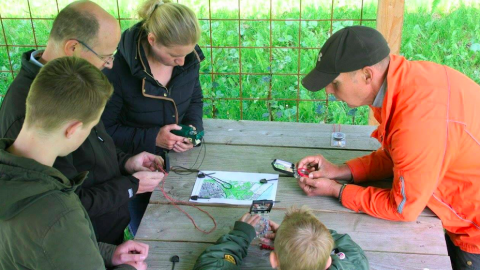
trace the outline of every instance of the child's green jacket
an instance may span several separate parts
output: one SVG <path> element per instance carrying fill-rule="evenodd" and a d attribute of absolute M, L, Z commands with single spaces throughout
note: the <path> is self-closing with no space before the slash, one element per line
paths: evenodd
<path fill-rule="evenodd" d="M 251 242 L 255 236 L 255 229 L 250 225 L 243 222 L 237 221 L 233 229 L 230 233 L 226 234 L 217 240 L 216 244 L 206 249 L 199 257 L 193 269 L 196 270 L 208 270 L 212 269 L 230 270 L 239 269 L 243 259 L 247 256 L 247 250 Z M 335 230 L 330 230 L 335 243 L 332 252 L 332 265 L 327 269 L 332 270 L 348 270 L 352 269 L 359 270 L 368 270 L 369 266 L 368 261 L 362 249 L 346 234 L 337 234 Z"/>

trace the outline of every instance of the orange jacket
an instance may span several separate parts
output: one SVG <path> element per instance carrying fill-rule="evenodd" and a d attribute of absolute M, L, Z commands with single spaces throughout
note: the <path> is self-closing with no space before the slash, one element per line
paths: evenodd
<path fill-rule="evenodd" d="M 362 211 L 370 215 L 388 220 L 414 221 L 427 206 L 439 217 L 453 242 L 463 250 L 467 252 L 480 254 L 480 86 L 461 73 L 448 67 L 429 62 L 417 61 L 407 61 L 404 57 L 392 55 L 387 76 L 387 91 L 382 108 L 372 108 L 381 126 L 371 135 L 380 141 L 381 148 L 369 155 L 346 162 L 352 172 L 355 183 L 378 180 L 393 177 L 392 189 L 347 185 L 343 191 L 342 205 L 355 211 Z"/>

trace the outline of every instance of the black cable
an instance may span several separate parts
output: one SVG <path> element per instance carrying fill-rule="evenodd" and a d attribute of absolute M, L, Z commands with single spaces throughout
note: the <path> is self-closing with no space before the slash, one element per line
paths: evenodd
<path fill-rule="evenodd" d="M 202 165 L 206 156 L 206 146 L 204 138 L 202 138 L 202 144 L 196 159 L 192 166 L 188 168 L 181 166 L 172 166 L 170 170 L 175 173 L 179 175 L 189 175 L 193 173 L 197 173 L 200 171 L 199 169 Z M 196 165 L 199 159 L 202 152 L 203 149 L 203 156 L 197 168 L 195 168 Z"/>
<path fill-rule="evenodd" d="M 207 175 L 208 174 L 204 175 L 215 181 L 223 187 L 223 188 L 228 189 L 232 189 L 233 185 L 230 183 L 220 179 L 220 178 L 212 176 L 211 174 Z"/>
<path fill-rule="evenodd" d="M 176 174 L 181 175 L 189 175 L 193 173 L 198 173 L 199 171 L 198 169 L 188 168 L 181 166 L 172 166 L 170 170 Z"/>
<path fill-rule="evenodd" d="M 196 159 L 192 166 L 188 168 L 181 166 L 172 166 L 169 170 L 179 175 L 188 175 L 201 172 L 199 169 L 203 163 L 206 156 L 206 146 L 204 138 L 202 138 L 202 144 Z M 211 179 L 222 185 L 222 187 L 226 189 L 230 189 L 233 187 L 230 183 L 213 176 L 209 175 L 204 175 L 203 177 L 207 176 Z M 203 149 L 203 156 L 197 168 L 194 167 L 197 163 L 202 152 Z"/>
<path fill-rule="evenodd" d="M 170 262 L 172 262 L 172 270 L 176 269 L 175 268 L 175 263 L 178 262 L 179 262 L 179 256 L 175 255 L 170 258 Z"/>
<path fill-rule="evenodd" d="M 197 169 L 199 169 L 203 163 L 204 160 L 206 156 L 206 146 L 204 138 L 202 136 L 201 142 L 202 140 L 202 144 L 196 159 L 194 163 L 191 167 L 191 168 L 195 168 L 195 166 L 197 163 L 199 158 L 202 151 L 203 149 L 204 154 L 200 163 Z"/>

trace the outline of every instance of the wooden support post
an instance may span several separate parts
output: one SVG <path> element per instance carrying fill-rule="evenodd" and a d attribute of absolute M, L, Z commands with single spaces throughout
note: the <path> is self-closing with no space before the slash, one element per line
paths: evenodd
<path fill-rule="evenodd" d="M 405 0 L 378 0 L 377 17 L 377 30 L 383 34 L 388 43 L 392 53 L 397 55 L 400 51 L 401 39 L 402 33 L 404 12 Z M 370 109 L 369 120 L 369 125 L 378 125 L 378 123 L 374 117 L 372 112 Z"/>
<path fill-rule="evenodd" d="M 403 0 L 378 0 L 377 17 L 377 30 L 383 34 L 388 43 L 393 54 L 398 54 L 400 50 L 402 30 L 403 26 L 404 9 L 405 1 Z"/>

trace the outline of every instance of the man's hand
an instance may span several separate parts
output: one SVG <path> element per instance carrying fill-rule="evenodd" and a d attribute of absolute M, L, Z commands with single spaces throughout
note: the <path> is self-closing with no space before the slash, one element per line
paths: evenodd
<path fill-rule="evenodd" d="M 139 187 L 136 194 L 139 194 L 147 192 L 153 192 L 154 190 L 164 178 L 164 174 L 160 172 L 140 171 L 142 172 L 137 172 L 132 175 L 139 180 Z"/>
<path fill-rule="evenodd" d="M 147 152 L 143 152 L 141 153 L 136 155 L 129 158 L 125 164 L 125 168 L 128 173 L 132 174 L 136 172 L 145 171 L 155 171 L 159 168 L 163 168 L 164 164 L 164 161 L 162 157 Z"/>
<path fill-rule="evenodd" d="M 251 215 L 248 212 L 244 214 L 238 221 L 244 222 L 252 226 L 253 227 L 260 221 L 261 217 L 258 215 Z"/>
<path fill-rule="evenodd" d="M 352 180 L 352 175 L 350 170 L 347 165 L 343 165 L 339 166 L 334 164 L 330 162 L 325 158 L 321 155 L 314 156 L 308 156 L 304 158 L 297 163 L 297 168 L 305 168 L 311 171 L 308 178 L 324 178 L 342 180 Z"/>
<path fill-rule="evenodd" d="M 118 246 L 114 252 L 112 259 L 112 264 L 115 266 L 123 264 L 129 264 L 135 267 L 133 264 L 141 263 L 148 257 L 149 247 L 147 244 L 137 242 L 129 240 L 129 241 L 123 243 Z M 138 269 L 146 269 L 146 264 L 144 268 L 135 268 Z M 141 266 L 141 264 L 138 265 Z"/>
<path fill-rule="evenodd" d="M 265 238 L 273 241 L 275 239 L 276 235 L 276 233 L 280 225 L 271 220 L 269 220 L 269 224 L 270 230 L 273 233 L 265 234 Z"/>
<path fill-rule="evenodd" d="M 173 150 L 175 144 L 178 143 L 183 143 L 185 138 L 171 133 L 171 130 L 179 130 L 183 129 L 179 126 L 175 124 L 169 124 L 171 125 L 166 125 L 161 128 L 157 136 L 156 141 L 156 145 L 165 149 Z"/>
<path fill-rule="evenodd" d="M 336 181 L 325 178 L 310 179 L 310 178 L 301 177 L 298 181 L 299 185 L 306 194 L 308 196 L 329 196 L 333 197 L 338 198 L 339 192 L 342 185 Z"/>

